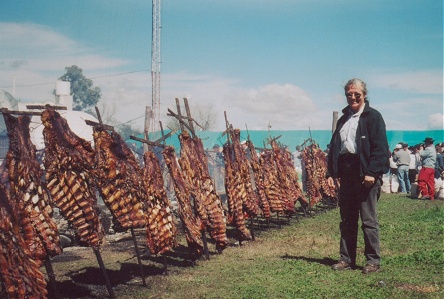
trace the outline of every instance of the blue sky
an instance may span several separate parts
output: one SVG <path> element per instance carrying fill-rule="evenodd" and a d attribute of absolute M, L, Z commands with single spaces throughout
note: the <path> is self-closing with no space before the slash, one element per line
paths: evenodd
<path fill-rule="evenodd" d="M 443 129 L 443 4 L 441 0 L 216 0 L 162 0 L 161 79 L 161 116 L 164 123 L 168 122 L 167 109 L 176 107 L 173 99 L 187 97 L 193 111 L 211 109 L 215 112 L 217 120 L 214 130 L 224 130 L 224 110 L 234 127 L 263 130 L 268 128 L 284 130 L 331 129 L 332 111 L 339 111 L 347 104 L 343 94 L 343 85 L 349 78 L 360 77 L 368 83 L 370 105 L 382 112 L 389 130 L 414 130 Z M 0 13 L 0 89 L 13 93 L 19 100 L 37 102 L 51 99 L 56 79 L 64 74 L 66 66 L 76 65 L 103 90 L 99 108 L 117 123 L 128 123 L 142 129 L 145 106 L 151 106 L 151 0 L 99 0 L 31 1 L 3 1 Z"/>

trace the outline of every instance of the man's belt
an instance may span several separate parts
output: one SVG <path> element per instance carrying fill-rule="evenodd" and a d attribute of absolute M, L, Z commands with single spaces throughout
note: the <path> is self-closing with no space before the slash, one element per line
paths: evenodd
<path fill-rule="evenodd" d="M 345 154 L 341 154 L 338 156 L 342 159 L 353 159 L 357 158 L 357 154 L 347 153 L 343 153 Z"/>

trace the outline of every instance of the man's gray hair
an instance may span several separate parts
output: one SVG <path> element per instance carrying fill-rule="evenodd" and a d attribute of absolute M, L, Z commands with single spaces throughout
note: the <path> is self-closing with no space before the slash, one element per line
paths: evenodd
<path fill-rule="evenodd" d="M 367 89 L 366 84 L 362 79 L 356 78 L 352 78 L 354 79 L 350 79 L 344 86 L 345 93 L 348 90 L 349 86 L 354 85 L 360 85 L 364 94 L 364 95 L 366 99 L 367 93 Z"/>

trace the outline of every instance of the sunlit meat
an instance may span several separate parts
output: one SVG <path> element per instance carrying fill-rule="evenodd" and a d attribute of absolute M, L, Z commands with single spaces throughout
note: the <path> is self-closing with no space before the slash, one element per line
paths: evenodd
<path fill-rule="evenodd" d="M 11 198 L 17 205 L 18 210 L 20 231 L 33 259 L 41 266 L 47 255 L 54 256 L 61 253 L 62 249 L 60 245 L 59 232 L 53 216 L 53 203 L 50 199 L 44 180 L 44 175 L 36 156 L 36 149 L 34 145 L 31 141 L 29 129 L 30 117 L 24 115 L 16 118 L 8 114 L 4 114 L 5 122 L 7 128 L 9 141 L 9 149 L 7 153 L 5 161 L 7 169 L 7 176 L 10 186 L 10 194 Z"/>
<path fill-rule="evenodd" d="M 94 187 L 94 179 L 93 170 L 95 153 L 90 143 L 76 135 L 70 128 L 66 120 L 57 112 L 51 109 L 47 109 L 42 112 L 41 120 L 44 125 L 43 134 L 45 145 L 45 151 L 44 164 L 46 172 L 45 176 L 48 189 L 56 205 L 59 209 L 61 214 L 70 224 L 76 232 L 81 243 L 96 248 L 100 246 L 104 234 L 99 216 L 99 212 Z"/>

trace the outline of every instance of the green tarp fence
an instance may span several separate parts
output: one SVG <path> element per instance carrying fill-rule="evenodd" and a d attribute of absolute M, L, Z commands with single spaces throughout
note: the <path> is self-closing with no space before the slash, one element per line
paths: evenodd
<path fill-rule="evenodd" d="M 264 142 L 267 142 L 268 138 L 274 138 L 281 136 L 277 141 L 281 144 L 288 146 L 290 151 L 294 151 L 296 146 L 301 144 L 306 140 L 311 138 L 319 145 L 321 149 L 325 149 L 331 138 L 332 132 L 329 130 L 292 130 L 282 131 L 278 130 L 268 131 L 251 131 L 241 130 L 241 140 L 245 140 L 249 137 L 256 147 L 265 147 L 270 148 L 269 145 L 264 146 Z M 422 143 L 426 136 L 434 139 L 436 143 L 444 142 L 444 130 L 428 130 L 426 131 L 387 131 L 387 137 L 391 149 L 393 149 L 397 143 L 402 142 L 412 145 Z M 202 140 L 205 148 L 210 150 L 216 144 L 222 146 L 227 140 L 226 135 L 223 136 L 223 132 L 202 131 L 196 133 Z M 179 131 L 177 132 L 166 140 L 166 144 L 174 146 L 177 151 L 181 148 L 178 138 Z M 149 140 L 158 140 L 161 136 L 161 132 L 154 132 L 149 135 Z M 133 143 L 136 147 L 140 147 L 141 143 L 134 140 L 127 140 L 128 143 Z M 137 137 L 143 138 L 143 134 Z M 165 134 L 170 132 L 166 129 Z"/>

